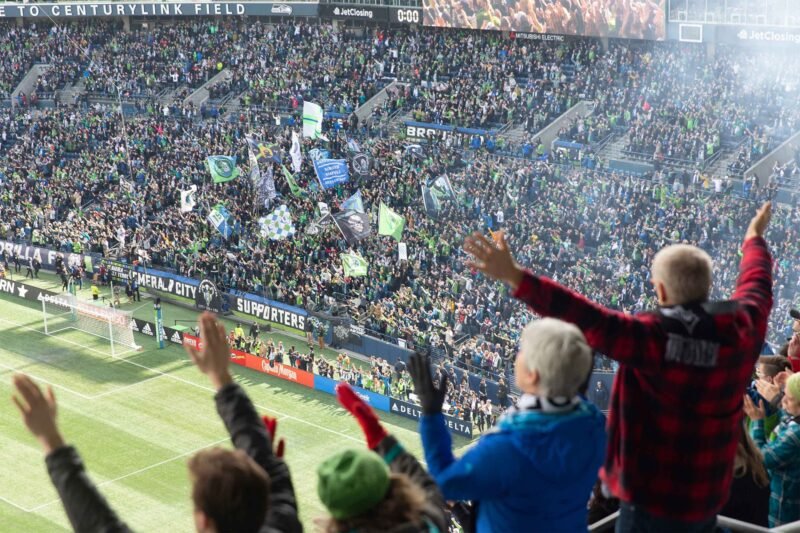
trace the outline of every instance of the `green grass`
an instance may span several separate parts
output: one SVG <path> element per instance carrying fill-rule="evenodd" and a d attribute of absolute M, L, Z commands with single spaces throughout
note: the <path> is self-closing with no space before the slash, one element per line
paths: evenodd
<path fill-rule="evenodd" d="M 11 399 L 11 375 L 18 370 L 53 386 L 58 400 L 60 425 L 67 441 L 77 446 L 94 481 L 127 523 L 136 531 L 193 531 L 186 461 L 196 451 L 211 446 L 229 446 L 227 434 L 213 407 L 212 391 L 205 377 L 191 365 L 181 348 L 173 345 L 160 351 L 151 337 L 135 336 L 145 350 L 113 359 L 104 341 L 81 332 L 67 331 L 49 337 L 42 334 L 41 307 L 35 302 L 26 302 L 4 295 L 0 299 L 0 440 L 2 481 L 0 485 L 0 522 L 3 531 L 46 532 L 68 530 L 70 526 L 45 470 L 41 449 L 24 427 Z M 293 477 L 305 528 L 313 530 L 313 520 L 325 514 L 316 494 L 315 468 L 329 455 L 344 448 L 364 446 L 363 435 L 354 420 L 338 406 L 334 397 L 233 365 L 236 379 L 246 390 L 261 412 L 279 417 L 279 433 L 287 442 L 287 458 Z M 421 457 L 421 446 L 414 421 L 383 413 L 384 424 L 411 451 Z M 170 324 L 177 317 L 196 318 L 195 312 L 165 305 L 165 323 Z M 148 301 L 145 306 L 134 312 L 138 318 L 152 319 L 152 307 Z M 276 333 L 276 337 L 304 349 L 304 341 Z M 54 282 L 46 278 L 36 284 L 52 289 Z M 462 439 L 456 439 L 458 446 L 468 444 Z"/>

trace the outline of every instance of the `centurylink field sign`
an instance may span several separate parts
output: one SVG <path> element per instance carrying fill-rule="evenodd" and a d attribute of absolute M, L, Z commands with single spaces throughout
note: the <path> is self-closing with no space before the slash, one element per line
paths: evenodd
<path fill-rule="evenodd" d="M 0 3 L 0 18 L 75 18 L 108 17 L 168 17 L 191 16 L 271 16 L 280 17 L 303 16 L 317 16 L 319 4 L 307 2 L 151 2 L 70 2 L 48 3 Z"/>

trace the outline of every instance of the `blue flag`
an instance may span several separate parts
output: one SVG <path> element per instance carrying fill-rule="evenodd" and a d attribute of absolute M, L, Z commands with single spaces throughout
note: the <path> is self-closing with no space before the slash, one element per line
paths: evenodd
<path fill-rule="evenodd" d="M 361 213 L 365 213 L 362 195 L 359 189 L 358 191 L 342 203 L 341 210 L 352 210 Z"/>
<path fill-rule="evenodd" d="M 346 160 L 342 159 L 323 159 L 318 161 L 314 161 L 314 168 L 318 179 L 321 185 L 324 189 L 328 189 L 334 187 L 339 184 L 349 181 L 349 172 Z"/>
<path fill-rule="evenodd" d="M 213 227 L 215 227 L 220 234 L 227 240 L 233 232 L 233 227 L 229 222 L 230 214 L 224 206 L 218 203 L 210 212 L 207 218 Z"/>

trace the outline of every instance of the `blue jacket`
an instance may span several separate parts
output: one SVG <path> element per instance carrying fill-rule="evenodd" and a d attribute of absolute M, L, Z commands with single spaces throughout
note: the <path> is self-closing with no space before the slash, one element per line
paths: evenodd
<path fill-rule="evenodd" d="M 460 459 L 456 461 L 451 449 L 451 440 L 442 415 L 426 415 L 421 418 L 420 430 L 428 468 L 447 500 L 470 500 L 477 503 L 477 531 L 520 533 L 532 531 L 557 532 L 587 531 L 587 502 L 604 458 L 605 446 L 605 419 L 596 407 L 585 400 L 573 410 L 565 413 L 547 413 L 531 410 L 508 413 L 501 418 L 493 432 L 485 435 Z"/>

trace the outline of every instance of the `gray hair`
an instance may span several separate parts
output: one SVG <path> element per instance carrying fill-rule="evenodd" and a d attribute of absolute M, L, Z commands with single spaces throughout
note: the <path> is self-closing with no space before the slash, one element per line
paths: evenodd
<path fill-rule="evenodd" d="M 697 247 L 684 244 L 666 246 L 655 255 L 651 268 L 652 278 L 663 283 L 668 293 L 670 304 L 679 305 L 697 301 L 704 301 L 708 299 L 711 290 L 713 261 L 708 253 Z"/>
<path fill-rule="evenodd" d="M 520 350 L 527 368 L 538 373 L 539 377 L 538 387 L 542 395 L 549 397 L 574 397 L 588 377 L 592 364 L 592 352 L 582 332 L 575 326 L 563 321 L 551 318 L 545 318 L 540 320 L 532 321 L 524 328 L 520 340 Z"/>

